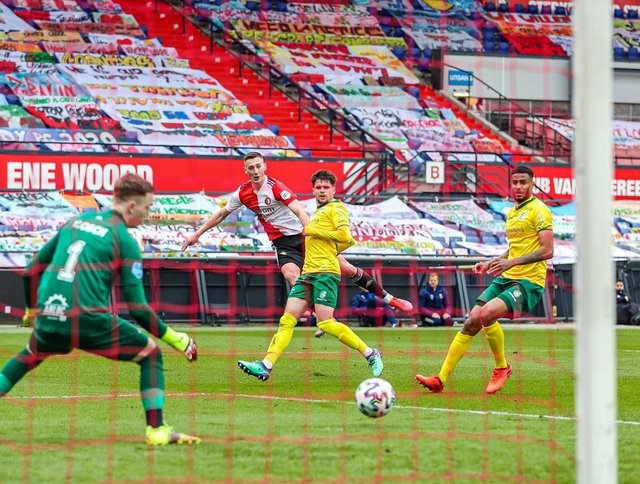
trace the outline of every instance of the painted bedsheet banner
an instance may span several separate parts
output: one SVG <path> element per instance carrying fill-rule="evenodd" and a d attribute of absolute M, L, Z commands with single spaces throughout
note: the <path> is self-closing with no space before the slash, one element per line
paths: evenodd
<path fill-rule="evenodd" d="M 452 242 L 465 240 L 464 234 L 456 230 L 448 228 L 429 220 L 419 218 L 418 214 L 397 197 L 375 204 L 360 206 L 362 205 L 345 204 L 350 217 L 351 231 L 357 244 L 345 252 L 352 254 L 419 254 L 423 255 L 444 254 L 450 254 L 449 246 Z M 312 216 L 316 209 L 315 198 L 300 201 L 307 213 Z"/>
<path fill-rule="evenodd" d="M 616 148 L 635 148 L 640 147 L 640 122 L 618 121 L 612 121 L 613 141 Z M 570 141 L 574 141 L 575 125 L 573 119 L 558 119 L 550 118 L 545 121 L 544 125 L 552 129 Z M 527 118 L 531 121 L 540 122 L 532 118 Z"/>
<path fill-rule="evenodd" d="M 613 43 L 614 47 L 620 47 L 627 50 L 631 47 L 640 48 L 640 20 L 620 19 L 614 19 L 613 24 Z"/>
<path fill-rule="evenodd" d="M 58 96 L 23 96 L 21 101 L 27 111 L 34 116 L 40 119 L 47 127 L 57 129 L 96 129 L 101 130 L 120 129 L 119 123 L 104 114 L 96 104 L 91 96 L 62 97 Z"/>
<path fill-rule="evenodd" d="M 410 205 L 425 214 L 435 218 L 442 222 L 448 222 L 466 226 L 483 231 L 503 235 L 505 232 L 505 226 L 503 221 L 496 220 L 490 213 L 482 209 L 472 200 L 461 200 L 453 202 L 412 202 Z"/>
<path fill-rule="evenodd" d="M 14 41 L 2 40 L 0 43 L 0 50 L 6 51 L 27 52 L 41 52 L 42 50 L 38 44 L 31 43 L 25 42 L 20 42 Z"/>
<path fill-rule="evenodd" d="M 79 213 L 76 209 L 57 192 L 25 192 L 21 193 L 0 193 L 0 229 L 1 239 L 15 232 L 34 232 L 48 230 L 57 230 L 69 219 Z"/>
<path fill-rule="evenodd" d="M 19 17 L 8 7 L 4 4 L 0 2 L 0 31 L 6 32 L 19 31 L 32 31 L 35 29 Z"/>
<path fill-rule="evenodd" d="M 133 25 L 106 23 L 81 23 L 69 22 L 61 23 L 41 20 L 41 21 L 36 20 L 35 23 L 42 31 L 49 31 L 70 33 L 89 34 L 123 35 L 130 37 L 137 37 L 142 38 L 145 36 L 139 26 Z"/>
<path fill-rule="evenodd" d="M 397 150 L 396 157 L 400 163 L 413 158 L 419 153 L 424 153 L 434 160 L 442 160 L 442 152 L 471 153 L 499 153 L 505 150 L 499 141 L 485 137 L 480 133 L 473 131 L 449 109 L 441 108 L 434 100 L 426 100 L 424 107 L 413 97 L 398 88 L 356 85 L 319 84 L 316 89 L 326 96 L 328 104 L 341 109 L 346 116 L 351 118 L 373 137 L 392 149 Z"/>
<path fill-rule="evenodd" d="M 44 128 L 44 125 L 41 120 L 27 112 L 22 106 L 10 105 L 0 106 L 0 127 L 5 128 Z"/>
<path fill-rule="evenodd" d="M 9 73 L 19 72 L 20 73 L 55 73 L 56 69 L 53 58 L 49 53 L 41 52 L 0 51 L 0 72 Z"/>
<path fill-rule="evenodd" d="M 82 11 L 82 8 L 78 4 L 76 0 L 12 0 L 14 7 L 29 10 L 56 11 L 56 10 L 75 11 Z"/>
<path fill-rule="evenodd" d="M 489 21 L 497 25 L 503 35 L 515 49 L 518 53 L 533 55 L 556 55 L 563 56 L 572 55 L 573 51 L 572 44 L 572 38 L 571 17 L 565 16 L 536 15 L 526 14 L 488 12 L 482 15 Z"/>
<path fill-rule="evenodd" d="M 379 27 L 378 20 L 365 10 L 357 14 L 351 13 L 317 12 L 302 12 L 298 13 L 293 11 L 282 12 L 268 11 L 264 11 L 260 12 L 260 18 L 265 21 L 271 24 L 283 24 L 300 25 L 304 24 L 315 25 L 321 25 L 335 27 L 340 26 Z M 288 4 L 288 9 L 291 10 L 292 4 Z"/>
<path fill-rule="evenodd" d="M 71 53 L 55 53 L 56 60 L 61 64 L 73 64 L 103 66 L 145 67 L 154 67 L 158 68 L 165 67 L 172 67 L 189 68 L 189 60 L 186 59 L 162 56 L 132 55 L 125 54 L 121 55 L 115 54 L 72 53 Z"/>
<path fill-rule="evenodd" d="M 232 20 L 242 20 L 257 21 L 264 20 L 259 13 L 248 10 L 241 2 L 234 0 L 222 5 L 217 5 L 206 2 L 196 2 L 194 5 L 195 14 L 199 17 L 210 19 L 214 25 L 222 29 L 226 28 L 226 23 Z"/>
<path fill-rule="evenodd" d="M 111 44 L 137 46 L 147 46 L 162 47 L 162 42 L 157 38 L 142 38 L 144 39 L 129 37 L 131 36 L 112 34 L 91 34 L 91 33 L 86 36 L 92 44 Z"/>
<path fill-rule="evenodd" d="M 52 96 L 75 97 L 82 96 L 87 94 L 86 90 L 76 84 L 67 76 L 56 71 L 49 73 L 9 73 L 0 75 L 0 82 L 8 86 L 14 94 L 20 97 L 37 96 Z"/>
<path fill-rule="evenodd" d="M 418 84 L 419 80 L 386 46 L 348 45 L 345 53 L 332 53 L 322 49 L 302 47 L 298 48 L 287 47 L 276 45 L 270 42 L 264 42 L 259 44 L 269 56 L 272 62 L 280 67 L 285 74 L 305 74 L 319 78 L 317 82 L 339 83 L 343 80 L 347 80 L 364 76 L 370 76 L 377 78 L 384 76 L 400 77 L 408 84 Z"/>
<path fill-rule="evenodd" d="M 448 17 L 437 18 L 416 12 L 411 15 L 406 15 L 402 12 L 396 12 L 396 19 L 407 35 L 411 37 L 420 49 L 434 49 L 441 48 L 457 52 L 474 52 L 482 50 L 482 43 L 478 40 L 481 36 L 475 22 L 464 18 Z"/>
<path fill-rule="evenodd" d="M 28 10 L 16 10 L 16 14 L 25 21 L 31 21 L 38 20 L 62 23 L 75 22 L 92 22 L 91 17 L 85 11 L 56 11 L 54 10 L 50 11 Z"/>
<path fill-rule="evenodd" d="M 250 116 L 246 105 L 218 82 L 203 71 L 186 68 L 162 69 L 158 68 L 82 65 L 59 65 L 61 71 L 83 86 L 96 99 L 101 109 L 120 125 L 124 130 L 137 133 L 137 139 L 141 144 L 155 146 L 173 146 L 188 154 L 231 154 L 231 150 L 259 146 L 263 155 L 280 156 L 298 156 L 291 138 L 276 135 Z"/>
<path fill-rule="evenodd" d="M 273 29 L 262 29 L 263 22 L 255 22 L 239 20 L 232 20 L 231 25 L 242 39 L 254 42 L 272 42 L 277 43 L 282 42 L 318 44 L 355 45 L 378 45 L 392 47 L 398 46 L 406 48 L 407 44 L 402 38 L 386 37 L 379 27 L 337 26 L 302 25 L 292 26 L 285 24 L 268 25 Z M 274 25 L 281 25 L 280 29 L 275 29 Z"/>
<path fill-rule="evenodd" d="M 332 105 L 347 108 L 363 107 L 372 108 L 376 108 L 383 104 L 388 107 L 393 108 L 417 110 L 422 109 L 417 99 L 398 87 L 382 86 L 370 86 L 327 84 L 319 84 L 315 87 L 322 91 L 330 100 Z"/>
<path fill-rule="evenodd" d="M 39 42 L 43 41 L 58 42 L 83 42 L 83 39 L 80 33 L 75 31 L 62 31 L 58 30 L 54 31 L 36 30 L 22 30 L 20 31 L 7 33 L 0 31 L 0 40 L 4 40 L 22 42 Z"/>

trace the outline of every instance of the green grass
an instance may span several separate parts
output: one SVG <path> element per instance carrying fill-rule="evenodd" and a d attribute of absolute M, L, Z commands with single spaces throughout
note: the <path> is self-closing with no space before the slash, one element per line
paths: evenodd
<path fill-rule="evenodd" d="M 489 397 L 482 392 L 490 376 L 493 361 L 484 338 L 478 336 L 441 395 L 428 394 L 413 382 L 414 373 L 432 373 L 438 370 L 455 330 L 399 329 L 357 330 L 366 342 L 382 349 L 386 367 L 384 376 L 395 387 L 398 404 L 384 419 L 370 419 L 357 412 L 352 395 L 359 382 L 371 376 L 365 361 L 357 353 L 347 349 L 329 336 L 316 340 L 309 329 L 298 329 L 290 346 L 268 382 L 262 383 L 239 371 L 235 360 L 262 357 L 272 331 L 242 328 L 237 330 L 197 328 L 200 361 L 190 366 L 183 357 L 163 345 L 167 393 L 165 417 L 177 430 L 198 434 L 204 442 L 195 448 L 170 447 L 150 449 L 143 443 L 144 417 L 138 394 L 138 366 L 130 363 L 116 363 L 79 352 L 49 359 L 17 385 L 8 397 L 0 400 L 0 482 L 231 482 L 408 482 L 575 482 L 575 431 L 573 391 L 573 332 L 556 325 L 546 328 L 507 328 L 506 333 L 507 355 L 515 373 L 501 392 Z M 640 407 L 638 403 L 640 330 L 618 330 L 618 389 L 619 483 L 640 483 L 637 457 L 640 453 Z M 0 365 L 25 345 L 29 333 L 23 329 L 0 328 Z"/>

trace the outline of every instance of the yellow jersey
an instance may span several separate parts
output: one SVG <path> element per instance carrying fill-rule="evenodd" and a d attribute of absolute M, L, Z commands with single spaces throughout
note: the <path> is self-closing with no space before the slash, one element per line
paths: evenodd
<path fill-rule="evenodd" d="M 551 210 L 541 201 L 534 196 L 510 209 L 507 215 L 506 228 L 506 234 L 509 245 L 508 259 L 516 258 L 533 252 L 542 247 L 537 234 L 543 230 L 553 230 L 553 220 Z M 515 266 L 504 272 L 502 276 L 511 279 L 525 279 L 544 288 L 547 274 L 547 261 L 540 261 L 533 263 Z"/>
<path fill-rule="evenodd" d="M 340 267 L 337 256 L 342 251 L 355 244 L 354 240 L 351 234 L 348 213 L 343 203 L 337 200 L 333 200 L 317 209 L 309 223 L 305 228 L 305 255 L 302 273 L 334 273 L 340 275 Z"/>

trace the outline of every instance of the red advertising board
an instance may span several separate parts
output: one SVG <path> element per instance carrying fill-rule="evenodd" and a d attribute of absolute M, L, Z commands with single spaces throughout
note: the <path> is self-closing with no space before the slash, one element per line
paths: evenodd
<path fill-rule="evenodd" d="M 564 167 L 537 165 L 532 167 L 534 171 L 536 185 L 545 192 L 552 198 L 558 200 L 572 200 L 575 193 L 575 182 L 572 167 Z M 628 169 L 616 168 L 614 175 L 614 179 L 609 188 L 616 200 L 640 200 L 640 170 L 636 169 Z M 603 184 L 603 189 L 607 188 Z"/>
<path fill-rule="evenodd" d="M 204 190 L 210 192 L 231 192 L 248 179 L 244 172 L 241 158 L 166 157 L 158 156 L 137 156 L 61 153 L 0 154 L 0 190 L 68 190 L 111 191 L 118 177 L 129 172 L 137 173 L 152 183 L 157 191 L 190 192 Z M 331 170 L 340 178 L 344 171 L 343 162 L 312 163 L 303 158 L 299 160 L 267 160 L 268 175 L 282 180 L 295 192 L 311 192 L 310 176 L 319 168 Z"/>

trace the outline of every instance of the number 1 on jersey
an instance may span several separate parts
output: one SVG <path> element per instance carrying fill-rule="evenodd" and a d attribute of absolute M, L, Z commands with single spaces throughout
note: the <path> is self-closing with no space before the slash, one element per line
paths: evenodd
<path fill-rule="evenodd" d="M 85 241 L 78 240 L 70 245 L 67 250 L 68 257 L 63 268 L 58 271 L 57 279 L 59 280 L 71 283 L 75 277 L 75 268 L 77 264 L 81 253 L 86 245 Z"/>

